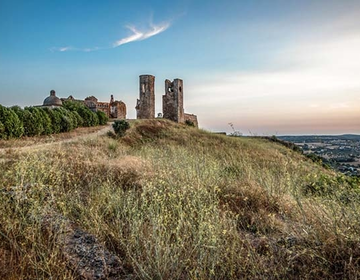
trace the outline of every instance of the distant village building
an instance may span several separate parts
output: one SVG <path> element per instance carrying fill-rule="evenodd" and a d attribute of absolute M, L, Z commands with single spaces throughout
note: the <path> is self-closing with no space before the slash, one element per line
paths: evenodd
<path fill-rule="evenodd" d="M 71 95 L 67 98 L 58 98 L 54 90 L 50 90 L 50 95 L 44 101 L 41 107 L 54 108 L 61 107 L 64 101 L 71 101 L 83 103 L 86 106 L 93 112 L 101 111 L 105 113 L 109 118 L 120 119 L 126 119 L 126 106 L 124 102 L 120 101 L 114 99 L 112 94 L 110 98 L 110 102 L 99 102 L 97 98 L 93 96 L 88 97 L 84 100 L 76 99 Z"/>
<path fill-rule="evenodd" d="M 88 107 L 91 111 L 95 112 L 100 111 L 104 112 L 109 118 L 120 119 L 126 119 L 126 113 L 127 115 L 126 107 L 125 103 L 121 101 L 115 100 L 114 99 L 113 95 L 111 95 L 110 100 L 110 102 L 100 102 L 96 97 L 92 96 L 85 98 L 85 100 L 77 100 L 73 98 L 74 97 L 70 95 L 68 98 L 63 98 L 60 100 L 64 101 L 69 100 L 74 101 L 81 102 Z"/>
<path fill-rule="evenodd" d="M 50 96 L 47 97 L 43 102 L 43 107 L 48 107 L 52 108 L 61 107 L 62 105 L 62 101 L 56 95 L 55 89 L 50 91 Z"/>

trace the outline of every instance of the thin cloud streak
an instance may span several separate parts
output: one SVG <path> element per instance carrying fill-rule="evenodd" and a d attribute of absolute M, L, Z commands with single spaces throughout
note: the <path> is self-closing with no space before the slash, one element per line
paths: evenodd
<path fill-rule="evenodd" d="M 60 52 L 77 51 L 86 52 L 90 52 L 102 49 L 106 49 L 104 48 L 95 47 L 91 48 L 76 48 L 68 46 L 69 47 L 56 47 L 50 48 L 50 51 L 53 52 Z"/>
<path fill-rule="evenodd" d="M 120 39 L 114 42 L 111 46 L 107 47 L 77 48 L 69 46 L 63 47 L 54 47 L 49 50 L 55 52 L 79 51 L 84 52 L 90 52 L 105 49 L 117 48 L 118 47 L 125 44 L 137 41 L 142 41 L 157 35 L 167 30 L 171 26 L 170 21 L 156 25 L 150 23 L 150 29 L 143 31 L 138 30 L 135 26 L 129 25 L 125 26 L 133 33 L 131 35 Z"/>
<path fill-rule="evenodd" d="M 166 22 L 160 25 L 151 25 L 151 29 L 147 31 L 143 32 L 139 31 L 135 27 L 131 26 L 127 26 L 127 28 L 133 32 L 133 34 L 127 37 L 121 39 L 115 42 L 114 42 L 113 46 L 114 48 L 131 42 L 140 41 L 144 40 L 159 34 L 163 32 L 169 28 L 170 26 L 170 22 Z"/>
<path fill-rule="evenodd" d="M 121 39 L 113 43 L 113 46 L 114 48 L 124 44 L 139 40 L 143 37 L 143 33 L 140 32 L 136 30 L 136 28 L 131 26 L 127 26 L 127 28 L 133 32 L 133 34 L 127 37 Z"/>
<path fill-rule="evenodd" d="M 65 47 L 54 47 L 50 48 L 50 51 L 53 52 L 57 51 L 58 52 L 64 52 L 68 51 L 73 50 L 73 48 L 69 46 Z"/>

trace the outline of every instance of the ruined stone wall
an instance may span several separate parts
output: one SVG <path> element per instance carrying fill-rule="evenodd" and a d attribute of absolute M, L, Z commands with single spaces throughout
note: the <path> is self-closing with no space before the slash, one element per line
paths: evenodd
<path fill-rule="evenodd" d="M 155 81 L 155 76 L 149 75 L 141 75 L 139 78 L 139 99 L 137 99 L 136 109 L 137 113 L 137 119 L 151 119 L 155 118 L 155 95 L 154 91 Z"/>
<path fill-rule="evenodd" d="M 165 80 L 165 95 L 163 95 L 163 118 L 164 118 L 180 123 L 184 122 L 184 118 L 183 95 L 183 81 L 180 79 L 176 79 L 172 82 L 169 80 Z"/>
<path fill-rule="evenodd" d="M 193 114 L 189 114 L 185 113 L 184 116 L 184 122 L 189 121 L 193 123 L 195 127 L 198 127 L 198 123 L 197 116 Z"/>
<path fill-rule="evenodd" d="M 97 108 L 97 100 L 96 102 L 91 100 L 87 100 L 85 99 L 84 103 L 91 111 L 96 112 Z"/>
<path fill-rule="evenodd" d="M 120 101 L 114 101 L 110 103 L 110 118 L 122 119 L 126 119 L 126 114 L 127 114 L 126 110 L 126 106 L 124 102 Z"/>
<path fill-rule="evenodd" d="M 96 111 L 100 111 L 104 112 L 107 116 L 108 118 L 109 116 L 109 103 L 105 102 L 97 102 L 96 105 Z"/>
<path fill-rule="evenodd" d="M 88 97 L 84 100 L 80 100 L 76 99 L 72 96 L 70 96 L 67 98 L 61 98 L 62 101 L 66 101 L 68 100 L 82 103 L 89 108 L 92 112 L 100 111 L 104 112 L 107 116 L 109 118 L 122 119 L 126 119 L 127 110 L 126 109 L 126 105 L 125 103 L 121 101 L 115 100 L 114 99 L 113 95 L 111 95 L 110 102 L 99 102 L 97 98 L 93 96 Z"/>

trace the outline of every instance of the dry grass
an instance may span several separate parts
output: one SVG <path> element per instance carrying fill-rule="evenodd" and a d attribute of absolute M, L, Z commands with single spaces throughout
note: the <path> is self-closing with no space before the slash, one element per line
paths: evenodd
<path fill-rule="evenodd" d="M 135 121 L 125 137 L 119 140 L 104 137 L 65 144 L 44 152 L 13 153 L 3 156 L 6 160 L 0 163 L 0 179 L 2 183 L 0 195 L 0 277 L 11 279 L 37 279 L 60 278 L 71 279 L 75 277 L 63 261 L 61 251 L 41 227 L 41 219 L 50 211 L 56 211 L 99 238 L 107 247 L 124 261 L 124 268 L 130 277 L 142 279 L 219 279 L 258 278 L 284 279 L 313 278 L 342 278 L 355 279 L 360 276 L 359 217 L 359 186 L 350 186 L 348 181 L 339 179 L 340 175 L 316 165 L 289 149 L 262 139 L 234 138 L 214 134 L 165 121 Z"/>
<path fill-rule="evenodd" d="M 103 126 L 89 127 L 79 127 L 72 131 L 63 133 L 47 135 L 38 136 L 34 137 L 22 137 L 22 138 L 6 140 L 0 139 L 0 149 L 10 149 L 10 148 L 14 149 L 22 147 L 26 147 L 34 145 L 44 144 L 57 142 L 75 138 L 81 136 L 85 136 L 90 133 L 94 133 L 99 131 L 107 127 L 107 125 Z"/>

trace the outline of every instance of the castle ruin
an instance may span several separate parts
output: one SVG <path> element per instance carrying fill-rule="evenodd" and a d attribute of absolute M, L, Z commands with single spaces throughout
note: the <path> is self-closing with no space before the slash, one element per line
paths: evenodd
<path fill-rule="evenodd" d="M 111 95 L 110 98 L 110 102 L 100 102 L 96 97 L 92 96 L 85 98 L 84 103 L 88 108 L 94 112 L 99 111 L 105 112 L 104 113 L 108 116 L 106 117 L 117 119 L 126 119 L 126 107 L 125 103 L 121 101 L 115 100 L 114 99 L 113 95 Z"/>
<path fill-rule="evenodd" d="M 178 123 L 185 123 L 195 125 L 193 126 L 198 127 L 198 123 L 197 116 L 193 114 L 184 113 L 183 99 L 183 93 L 184 89 L 183 84 L 183 80 L 179 79 L 175 79 L 171 82 L 168 78 L 165 82 L 165 93 L 163 96 L 163 118 L 171 120 Z"/>
<path fill-rule="evenodd" d="M 163 105 L 163 112 L 162 117 L 178 123 L 185 123 L 192 124 L 198 128 L 198 123 L 196 115 L 184 113 L 183 98 L 183 80 L 179 79 L 174 79 L 172 82 L 166 78 L 165 83 L 165 93 L 162 97 Z M 139 99 L 137 99 L 136 109 L 137 113 L 137 119 L 155 119 L 155 96 L 154 89 L 155 77 L 151 75 L 141 75 L 139 82 Z"/>
<path fill-rule="evenodd" d="M 115 100 L 112 94 L 110 98 L 110 102 L 100 102 L 95 96 L 90 96 L 84 99 L 85 100 L 76 99 L 71 95 L 66 98 L 57 98 L 53 89 L 50 93 L 50 97 L 47 97 L 44 101 L 42 107 L 49 107 L 53 108 L 57 106 L 62 106 L 62 102 L 71 101 L 81 103 L 88 107 L 91 111 L 95 112 L 100 111 L 104 112 L 108 118 L 119 119 L 126 119 L 126 113 L 127 115 L 126 107 L 125 103 L 121 101 Z"/>
<path fill-rule="evenodd" d="M 175 122 L 182 123 L 185 121 L 184 118 L 183 95 L 183 81 L 180 79 L 176 79 L 172 82 L 169 80 L 165 80 L 165 95 L 163 95 L 163 118 L 169 119 Z"/>
<path fill-rule="evenodd" d="M 184 93 L 183 80 L 178 78 L 171 81 L 167 79 L 165 81 L 165 93 L 162 97 L 162 107 L 163 113 L 158 116 L 179 123 L 184 123 L 198 127 L 198 123 L 197 116 L 192 114 L 188 114 L 184 112 Z M 126 119 L 126 115 L 127 111 L 125 102 L 114 100 L 113 94 L 110 98 L 110 102 L 100 102 L 95 96 L 90 96 L 82 100 L 76 99 L 71 95 L 67 98 L 58 98 L 53 89 L 50 94 L 44 101 L 42 107 L 54 108 L 62 106 L 62 102 L 69 101 L 79 102 L 85 105 L 93 112 L 102 111 L 110 118 L 117 119 Z M 155 119 L 155 76 L 151 75 L 139 75 L 139 99 L 137 99 L 136 106 L 137 119 Z"/>
<path fill-rule="evenodd" d="M 155 118 L 155 95 L 154 91 L 155 85 L 155 76 L 149 75 L 141 75 L 139 78 L 139 89 L 140 93 L 139 95 L 139 99 L 137 99 L 137 103 L 135 108 L 137 113 L 137 119 L 151 119 Z"/>

